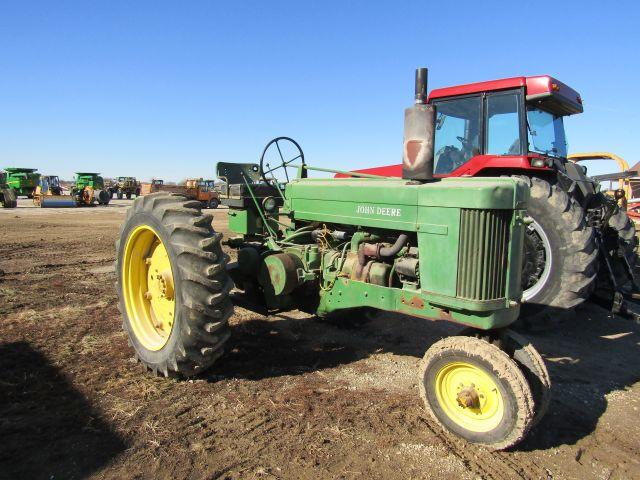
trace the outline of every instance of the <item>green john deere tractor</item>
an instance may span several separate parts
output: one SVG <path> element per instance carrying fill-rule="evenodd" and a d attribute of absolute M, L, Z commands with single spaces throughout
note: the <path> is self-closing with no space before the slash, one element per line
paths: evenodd
<path fill-rule="evenodd" d="M 40 175 L 37 171 L 37 169 L 27 168 L 10 167 L 5 169 L 7 174 L 6 181 L 9 187 L 13 189 L 16 197 L 21 196 L 25 196 L 31 199 L 35 190 L 39 183 Z"/>
<path fill-rule="evenodd" d="M 76 172 L 75 184 L 71 189 L 71 194 L 78 206 L 93 206 L 95 201 L 100 205 L 107 205 L 111 198 L 109 192 L 105 189 L 103 177 L 100 176 L 99 173 L 84 172 Z"/>
<path fill-rule="evenodd" d="M 230 263 L 222 248 L 222 235 L 213 230 L 210 215 L 202 215 L 200 203 L 176 194 L 156 193 L 137 199 L 127 213 L 117 244 L 117 286 L 124 327 L 139 361 L 155 374 L 189 376 L 201 373 L 222 356 L 224 345 L 230 335 L 228 324 L 234 301 L 255 305 L 270 313 L 298 309 L 323 317 L 358 316 L 366 308 L 401 313 L 415 317 L 459 323 L 467 327 L 457 335 L 438 341 L 426 351 L 419 372 L 419 388 L 427 411 L 435 421 L 450 432 L 493 449 L 502 449 L 518 443 L 544 414 L 549 402 L 550 381 L 544 362 L 531 343 L 508 328 L 518 317 L 522 292 L 520 278 L 529 186 L 514 178 L 433 178 L 434 108 L 426 103 L 426 70 L 418 70 L 416 104 L 405 111 L 404 161 L 403 178 L 391 178 L 348 172 L 352 178 L 336 179 L 306 178 L 309 171 L 331 171 L 307 165 L 299 145 L 285 136 L 269 141 L 258 164 L 218 163 L 218 176 L 225 180 L 220 201 L 228 207 L 229 228 L 234 234 L 223 243 L 237 252 L 237 262 Z"/>
<path fill-rule="evenodd" d="M 7 173 L 3 171 L 0 171 L 0 202 L 3 208 L 13 208 L 17 207 L 17 199 L 14 190 L 10 188 L 7 182 Z"/>

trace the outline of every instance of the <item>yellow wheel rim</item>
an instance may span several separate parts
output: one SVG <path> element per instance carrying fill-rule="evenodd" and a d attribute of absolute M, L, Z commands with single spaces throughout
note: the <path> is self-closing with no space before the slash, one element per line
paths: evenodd
<path fill-rule="evenodd" d="M 470 431 L 479 433 L 491 431 L 499 425 L 504 415 L 504 401 L 497 385 L 491 376 L 484 370 L 470 363 L 464 362 L 452 362 L 441 368 L 435 377 L 436 396 L 440 405 L 449 418 L 462 427 Z"/>
<path fill-rule="evenodd" d="M 127 315 L 131 327 L 136 338 L 146 349 L 154 351 L 160 350 L 168 341 L 174 324 L 175 308 L 175 298 L 173 274 L 167 251 L 163 243 L 154 229 L 144 224 L 134 229 L 129 236 L 126 243 L 122 268 L 122 291 Z"/>

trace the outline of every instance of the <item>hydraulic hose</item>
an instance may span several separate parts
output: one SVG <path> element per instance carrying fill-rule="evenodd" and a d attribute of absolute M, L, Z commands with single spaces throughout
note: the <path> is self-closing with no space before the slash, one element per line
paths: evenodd
<path fill-rule="evenodd" d="M 382 243 L 370 244 L 362 244 L 358 250 L 358 265 L 356 266 L 355 273 L 356 278 L 360 278 L 368 257 L 381 258 L 395 257 L 408 241 L 408 235 L 403 233 L 399 235 L 393 245 L 386 247 L 384 247 Z"/>
<path fill-rule="evenodd" d="M 401 234 L 393 245 L 389 247 L 384 247 L 380 248 L 379 253 L 379 257 L 391 257 L 396 255 L 406 243 L 408 240 L 408 234 Z"/>

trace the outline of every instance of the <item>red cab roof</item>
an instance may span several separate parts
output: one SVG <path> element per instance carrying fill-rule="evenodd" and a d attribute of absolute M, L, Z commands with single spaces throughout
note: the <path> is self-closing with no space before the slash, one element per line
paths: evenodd
<path fill-rule="evenodd" d="M 546 75 L 526 77 L 515 77 L 442 88 L 432 90 L 429 95 L 429 101 L 447 97 L 494 91 L 504 90 L 525 87 L 526 100 L 544 102 L 560 114 L 564 115 L 583 112 L 582 100 L 578 92 L 553 77 Z"/>

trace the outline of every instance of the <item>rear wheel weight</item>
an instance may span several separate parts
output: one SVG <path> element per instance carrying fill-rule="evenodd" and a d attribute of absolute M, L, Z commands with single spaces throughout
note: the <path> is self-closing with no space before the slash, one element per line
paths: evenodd
<path fill-rule="evenodd" d="M 514 361 L 497 347 L 481 339 L 455 336 L 444 339 L 430 347 L 423 359 L 419 382 L 420 393 L 428 413 L 445 429 L 473 443 L 481 444 L 493 450 L 505 449 L 518 443 L 531 428 L 534 415 L 534 403 L 531 390 L 524 375 Z"/>
<path fill-rule="evenodd" d="M 128 211 L 116 245 L 117 255 L 116 259 L 117 289 L 124 328 L 135 351 L 137 359 L 148 369 L 157 374 L 191 376 L 202 372 L 216 361 L 223 353 L 223 346 L 229 336 L 227 321 L 234 309 L 228 297 L 232 285 L 224 267 L 228 259 L 220 247 L 221 236 L 212 230 L 210 216 L 202 215 L 198 204 L 181 196 L 163 193 L 158 193 L 138 198 Z"/>

